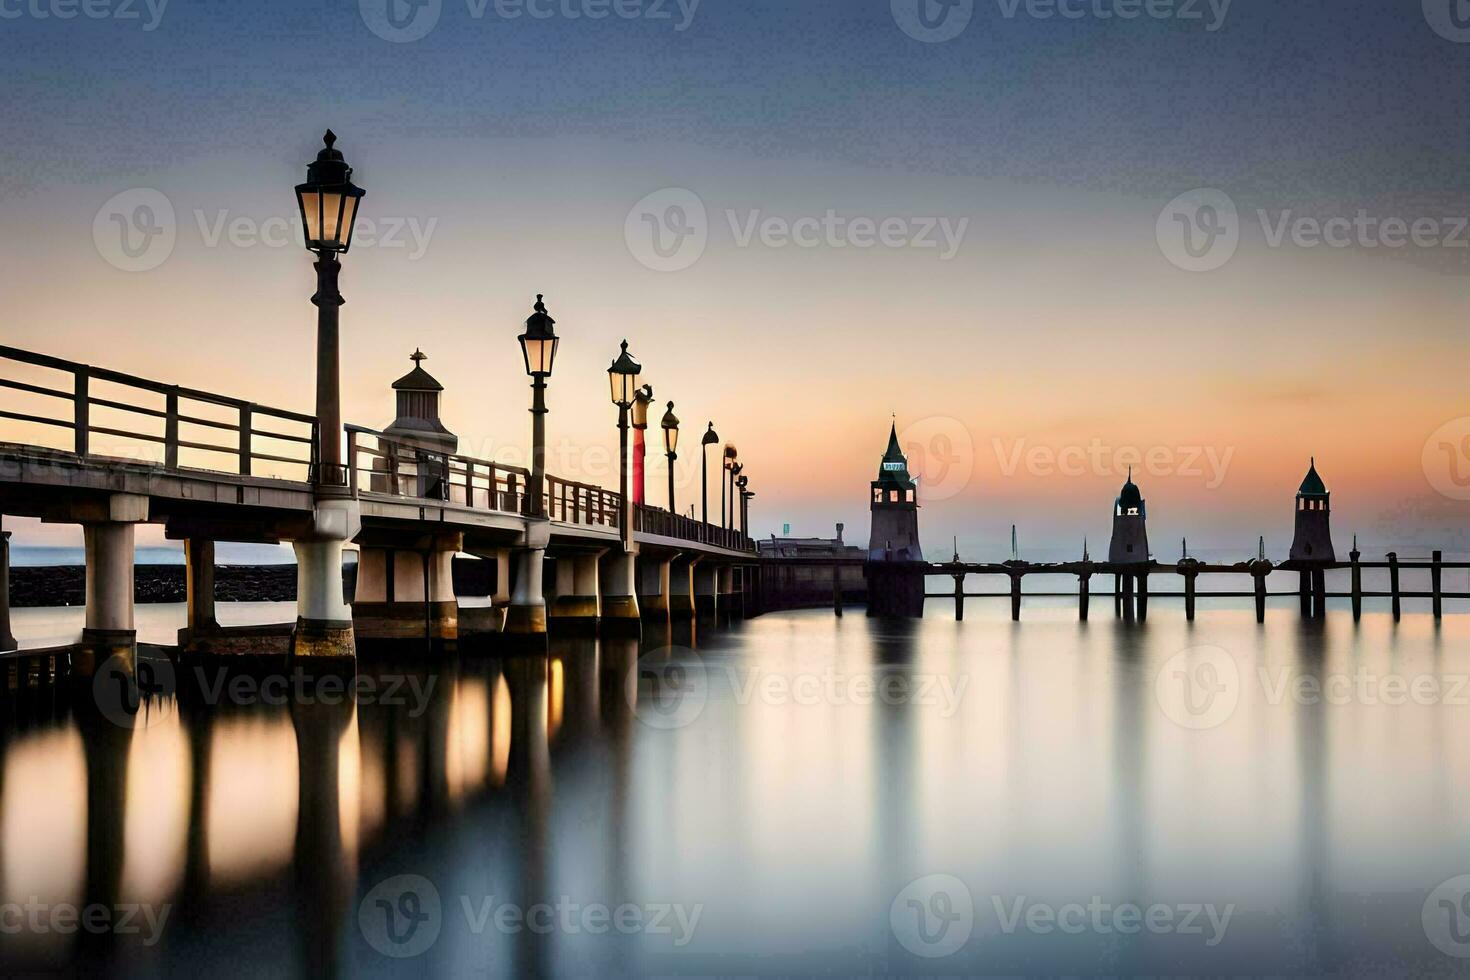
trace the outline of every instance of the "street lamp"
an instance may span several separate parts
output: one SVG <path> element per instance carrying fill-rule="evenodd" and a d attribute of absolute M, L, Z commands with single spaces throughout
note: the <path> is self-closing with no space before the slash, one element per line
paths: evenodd
<path fill-rule="evenodd" d="M 737 479 L 737 487 L 739 492 L 740 508 L 740 530 L 742 535 L 748 537 L 748 500 L 752 494 L 747 490 L 748 482 L 748 476 L 742 475 Z"/>
<path fill-rule="evenodd" d="M 743 470 L 743 464 L 737 462 L 732 464 L 730 472 L 731 485 L 730 490 L 730 529 L 735 529 L 736 523 L 738 500 L 736 489 L 739 477 Z"/>
<path fill-rule="evenodd" d="M 342 466 L 341 437 L 339 310 L 344 301 L 338 289 L 340 266 L 337 255 L 346 253 L 350 247 L 358 206 L 366 191 L 351 183 L 352 169 L 335 147 L 336 135 L 329 129 L 324 135 L 324 147 L 308 167 L 306 182 L 295 187 L 303 225 L 306 249 L 316 254 L 317 290 L 311 302 L 318 307 L 316 401 L 317 433 L 315 483 L 317 487 L 346 487 L 348 480 Z"/>
<path fill-rule="evenodd" d="M 632 409 L 632 424 L 634 432 L 633 483 L 635 492 L 634 503 L 642 506 L 646 501 L 646 430 L 648 426 L 648 410 L 654 396 L 653 387 L 645 383 L 635 394 L 635 399 Z"/>
<path fill-rule="evenodd" d="M 631 549 L 632 539 L 632 512 L 629 489 L 628 458 L 628 440 L 629 410 L 636 400 L 641 365 L 629 355 L 627 340 L 621 343 L 621 352 L 608 369 L 611 399 L 619 410 L 618 422 L 620 437 L 620 487 L 623 503 L 621 519 L 623 541 L 626 548 Z"/>
<path fill-rule="evenodd" d="M 530 498 L 530 516 L 539 517 L 545 514 L 544 486 L 545 472 L 545 417 L 548 411 L 545 401 L 546 380 L 551 376 L 559 341 L 554 332 L 555 321 L 547 312 L 543 294 L 537 294 L 534 312 L 525 322 L 525 332 L 518 336 L 526 369 L 533 382 L 533 433 L 531 474 L 527 490 Z M 492 508 L 495 504 L 495 486 L 490 488 Z"/>
<path fill-rule="evenodd" d="M 671 515 L 676 514 L 675 503 L 675 464 L 677 457 L 676 451 L 678 439 L 679 419 L 673 413 L 674 403 L 670 400 L 667 404 L 667 410 L 662 419 L 661 424 L 668 467 L 668 509 Z"/>
<path fill-rule="evenodd" d="M 708 446 L 719 444 L 719 437 L 713 428 L 712 420 L 708 425 L 707 432 L 703 435 L 701 443 L 701 523 L 708 524 L 708 508 L 707 469 L 708 459 L 707 454 Z"/>
<path fill-rule="evenodd" d="M 734 445 L 727 443 L 724 448 L 723 455 L 723 467 L 725 475 L 721 483 L 721 511 L 722 527 L 729 528 L 729 518 L 727 512 L 727 484 L 733 482 L 733 467 L 735 466 L 738 453 Z"/>

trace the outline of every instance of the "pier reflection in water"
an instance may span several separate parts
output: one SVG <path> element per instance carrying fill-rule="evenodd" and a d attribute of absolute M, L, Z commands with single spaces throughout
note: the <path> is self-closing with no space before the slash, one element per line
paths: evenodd
<path fill-rule="evenodd" d="M 361 697 L 211 707 L 169 697 L 150 700 L 132 728 L 116 725 L 75 693 L 50 706 L 12 704 L 0 733 L 0 903 L 166 908 L 160 942 L 140 913 L 137 936 L 27 930 L 4 937 L 4 964 L 112 966 L 143 974 L 219 969 L 306 976 L 468 971 L 517 976 L 768 971 L 920 972 L 1304 972 L 1380 966 L 1449 974 L 1459 964 L 1429 944 L 1419 917 L 1427 894 L 1444 879 L 1470 871 L 1470 761 L 1451 749 L 1470 735 L 1470 708 L 1456 700 L 1470 620 L 1370 616 L 1356 629 L 1345 614 L 1307 625 L 1285 611 L 1258 628 L 1247 608 L 1215 611 L 1192 625 L 1160 616 L 1145 627 L 1075 623 L 1063 603 L 1015 626 L 1001 604 L 979 603 L 966 622 L 881 623 L 820 613 L 778 614 L 726 629 L 621 640 L 557 639 L 548 657 L 394 655 L 360 663 Z M 1026 903 L 1234 904 L 1228 934 L 1215 946 L 1188 935 L 1005 931 L 999 909 Z M 890 923 L 893 899 L 916 877 L 952 874 L 972 893 L 974 936 L 950 959 L 915 957 Z M 1181 650 L 1223 649 L 1240 670 L 1233 711 L 1208 727 L 1189 728 L 1156 680 Z M 428 915 L 423 902 L 401 904 L 400 875 L 430 882 L 438 902 L 429 948 L 410 960 L 384 956 L 362 911 Z M 1364 673 L 1442 681 L 1434 703 L 1386 703 L 1381 696 L 1303 698 L 1280 691 Z M 589 929 L 582 908 L 630 906 L 698 915 L 685 937 L 673 912 L 659 929 Z M 498 927 L 497 909 L 551 905 L 550 929 Z"/>

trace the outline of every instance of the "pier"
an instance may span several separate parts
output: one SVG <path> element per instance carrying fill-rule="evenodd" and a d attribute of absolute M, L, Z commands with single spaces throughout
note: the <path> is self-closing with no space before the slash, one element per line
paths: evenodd
<path fill-rule="evenodd" d="M 998 563 L 943 562 L 919 565 L 906 569 L 909 575 L 951 577 L 957 582 L 954 591 L 925 591 L 925 599 L 954 601 L 956 619 L 963 619 L 964 598 L 1010 598 L 1012 620 L 1021 620 L 1023 597 L 1076 597 L 1079 620 L 1088 621 L 1093 578 L 1113 576 L 1112 599 L 1118 619 L 1147 621 L 1150 598 L 1183 599 L 1186 619 L 1194 621 L 1200 599 L 1252 598 L 1258 623 L 1264 620 L 1267 601 L 1274 598 L 1299 598 L 1305 618 L 1322 618 L 1326 599 L 1350 599 L 1354 621 L 1361 620 L 1365 599 L 1388 599 L 1394 620 L 1401 620 L 1404 599 L 1429 599 L 1434 619 L 1442 619 L 1445 600 L 1470 600 L 1470 593 L 1443 590 L 1443 571 L 1470 569 L 1470 562 L 1447 562 L 1437 550 L 1429 560 L 1401 560 L 1393 553 L 1378 561 L 1364 561 L 1356 550 L 1349 562 L 1311 563 L 1289 560 L 1275 563 L 1263 558 L 1233 563 L 1208 563 L 1187 557 L 1172 565 L 1151 561 L 1143 565 L 1085 561 L 1048 563 L 1017 561 Z M 1025 576 L 1074 576 L 1079 584 L 1075 592 L 1044 591 L 1025 593 L 1021 585 Z M 1251 584 L 1248 590 L 1199 590 L 1199 576 L 1239 576 Z M 1005 591 L 966 591 L 963 584 L 971 576 L 1005 577 L 1010 587 Z M 1404 571 L 1428 572 L 1431 584 L 1430 590 L 1404 590 L 1399 585 Z M 1352 584 L 1348 591 L 1328 591 L 1325 587 L 1326 571 L 1350 570 Z M 1388 571 L 1391 585 L 1388 591 L 1363 589 L 1364 570 Z M 1268 577 L 1274 573 L 1297 574 L 1299 586 L 1291 591 L 1268 591 Z M 1179 579 L 1161 592 L 1152 584 L 1173 578 Z"/>
<path fill-rule="evenodd" d="M 134 640 L 133 545 L 138 523 L 163 524 L 167 538 L 184 542 L 188 625 L 180 634 L 180 650 L 199 653 L 353 656 L 357 640 L 408 638 L 543 637 L 549 628 L 634 629 L 644 619 L 742 616 L 756 549 L 742 527 L 684 517 L 647 503 L 633 504 L 621 492 L 546 475 L 538 497 L 531 469 L 437 450 L 363 426 L 345 423 L 338 438 L 345 449 L 339 484 L 319 484 L 321 427 L 316 416 L 0 345 L 0 388 L 28 395 L 28 412 L 0 408 L 0 418 L 61 434 L 60 444 L 0 443 L 0 514 L 82 525 L 86 546 L 86 616 L 83 642 L 109 646 Z M 297 621 L 274 627 L 219 627 L 214 613 L 214 546 L 219 541 L 293 544 L 297 558 Z M 449 564 L 458 552 L 492 563 L 495 592 L 489 606 L 459 609 Z M 102 437 L 153 447 L 157 462 L 110 456 L 98 450 Z M 342 594 L 342 548 L 350 541 L 360 548 L 356 596 Z M 0 650 L 10 649 L 8 587 L 0 591 Z M 0 585 L 8 585 L 8 532 L 0 566 Z M 17 380 L 24 370 L 50 380 Z"/>

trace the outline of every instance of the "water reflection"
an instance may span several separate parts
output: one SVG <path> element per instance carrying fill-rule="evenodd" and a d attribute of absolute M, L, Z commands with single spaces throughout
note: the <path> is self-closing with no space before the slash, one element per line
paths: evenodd
<path fill-rule="evenodd" d="M 1227 609 L 1196 621 L 1076 624 L 1063 609 L 1017 626 L 979 606 L 966 620 L 891 623 L 813 613 L 775 615 L 728 629 L 649 628 L 643 640 L 559 639 L 548 656 L 412 655 L 364 661 L 340 698 L 210 706 L 187 697 L 149 702 L 145 725 L 121 726 L 97 709 L 86 688 L 61 686 L 48 706 L 11 704 L 0 728 L 0 902 L 169 906 L 163 937 L 47 931 L 5 937 L 3 965 L 172 971 L 239 968 L 301 976 L 437 972 L 524 975 L 777 972 L 936 973 L 890 930 L 889 903 L 914 878 L 943 872 L 965 881 L 975 901 L 975 937 L 936 972 L 1351 972 L 1386 955 L 1432 975 L 1454 965 L 1425 943 L 1418 916 L 1425 893 L 1463 868 L 1470 762 L 1449 748 L 1470 734 L 1465 706 L 1449 700 L 1470 621 L 1331 617 L 1321 624 Z M 1057 905 L 1098 896 L 1112 903 L 1213 902 L 1237 906 L 1228 941 L 1210 949 L 1181 935 L 1007 932 L 994 910 L 1018 897 Z M 660 934 L 498 928 L 476 912 L 494 907 L 667 905 L 701 909 L 700 927 L 686 946 Z M 421 875 L 439 892 L 438 940 L 419 958 L 398 962 L 370 945 L 358 923 L 364 896 L 393 875 Z M 1163 666 L 1182 650 L 1224 648 L 1239 666 L 1238 705 L 1219 725 L 1192 731 L 1171 715 L 1156 685 Z M 707 703 L 681 727 L 645 725 L 648 692 L 636 684 L 640 656 L 707 671 Z M 1443 681 L 1441 704 L 1400 704 L 1299 696 L 1366 672 Z M 832 685 L 804 700 L 802 681 Z"/>

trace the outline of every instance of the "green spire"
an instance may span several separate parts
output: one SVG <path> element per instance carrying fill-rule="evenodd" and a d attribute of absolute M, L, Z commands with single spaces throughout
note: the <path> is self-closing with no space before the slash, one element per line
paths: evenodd
<path fill-rule="evenodd" d="M 1300 487 L 1299 496 L 1323 497 L 1328 495 L 1325 485 L 1315 467 L 1315 460 L 1313 456 L 1309 470 Z"/>

